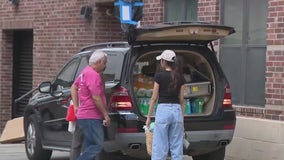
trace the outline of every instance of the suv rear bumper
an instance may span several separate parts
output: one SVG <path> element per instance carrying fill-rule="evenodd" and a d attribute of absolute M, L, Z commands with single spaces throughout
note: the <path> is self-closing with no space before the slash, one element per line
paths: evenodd
<path fill-rule="evenodd" d="M 184 150 L 184 154 L 194 155 L 198 155 L 207 153 L 216 150 L 221 147 L 224 147 L 230 143 L 233 137 L 234 131 L 235 130 L 211 130 L 209 131 L 185 131 L 186 137 L 186 138 L 190 144 L 189 148 L 186 150 Z M 138 133 L 122 133 L 116 134 L 115 140 L 116 144 L 120 146 L 120 148 L 124 151 L 128 153 L 130 152 L 134 152 L 138 154 L 142 154 L 142 152 L 146 154 L 145 135 L 142 131 Z"/>
<path fill-rule="evenodd" d="M 185 132 L 186 136 L 186 138 L 190 143 L 190 145 L 188 149 L 184 151 L 184 154 L 187 154 L 192 156 L 197 155 L 203 154 L 214 151 L 222 147 L 224 147 L 228 145 L 231 141 L 233 137 L 234 131 L 235 130 L 212 130 L 208 131 L 187 131 Z"/>
<path fill-rule="evenodd" d="M 232 139 L 234 132 L 234 130 L 212 130 L 208 131 L 185 131 L 186 136 L 188 141 L 192 143 L 197 142 L 203 142 L 215 141 L 230 140 Z"/>
<path fill-rule="evenodd" d="M 140 132 L 138 133 L 120 133 L 116 134 L 115 141 L 115 142 L 123 152 L 132 157 L 142 159 L 148 159 L 149 157 L 148 153 L 147 155 L 145 140 L 145 134 L 144 132 Z"/>

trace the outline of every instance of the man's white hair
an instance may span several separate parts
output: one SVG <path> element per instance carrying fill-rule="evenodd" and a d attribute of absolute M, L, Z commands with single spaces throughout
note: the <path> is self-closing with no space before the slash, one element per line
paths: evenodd
<path fill-rule="evenodd" d="M 107 57 L 107 54 L 101 50 L 97 50 L 93 52 L 89 60 L 89 65 L 91 65 L 104 58 L 105 57 Z"/>

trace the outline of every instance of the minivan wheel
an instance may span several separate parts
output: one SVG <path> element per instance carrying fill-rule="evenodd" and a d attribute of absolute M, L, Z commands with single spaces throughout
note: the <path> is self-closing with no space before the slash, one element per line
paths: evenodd
<path fill-rule="evenodd" d="M 193 160 L 224 160 L 225 156 L 225 147 L 223 147 L 217 150 L 203 155 L 193 156 L 192 155 Z"/>
<path fill-rule="evenodd" d="M 25 137 L 25 148 L 27 156 L 29 160 L 39 160 L 37 159 L 45 160 L 49 160 L 51 156 L 52 152 L 52 150 L 46 150 L 42 148 L 41 139 L 39 133 L 39 128 L 36 120 L 35 115 L 30 115 L 26 124 Z"/>

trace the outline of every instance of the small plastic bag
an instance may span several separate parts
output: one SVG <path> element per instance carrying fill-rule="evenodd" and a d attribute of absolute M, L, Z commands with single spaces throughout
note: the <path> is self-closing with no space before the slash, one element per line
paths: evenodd
<path fill-rule="evenodd" d="M 68 132 L 73 133 L 74 133 L 76 126 L 76 122 L 74 121 L 69 121 L 68 126 Z"/>
<path fill-rule="evenodd" d="M 66 116 L 66 121 L 70 121 L 68 122 L 72 121 L 76 121 L 76 116 L 74 110 L 74 106 L 75 105 L 71 104 L 70 105 L 68 108 Z"/>
<path fill-rule="evenodd" d="M 187 148 L 191 145 L 190 144 L 187 139 L 187 135 L 188 134 L 184 133 L 183 144 L 183 146 L 185 149 L 189 149 Z"/>

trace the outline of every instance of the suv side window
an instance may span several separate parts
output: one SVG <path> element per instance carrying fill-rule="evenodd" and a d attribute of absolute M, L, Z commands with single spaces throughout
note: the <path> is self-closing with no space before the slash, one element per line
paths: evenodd
<path fill-rule="evenodd" d="M 77 58 L 72 60 L 61 70 L 61 71 L 56 78 L 53 85 L 55 90 L 61 90 L 65 88 L 70 88 L 74 80 L 74 78 L 79 61 L 79 58 Z"/>
<path fill-rule="evenodd" d="M 122 67 L 123 62 L 124 58 L 124 53 L 119 51 L 104 51 L 107 53 L 108 57 L 108 62 L 107 62 L 105 71 L 103 73 L 103 78 L 106 82 L 109 81 L 120 80 Z"/>
<path fill-rule="evenodd" d="M 78 77 L 81 72 L 88 64 L 88 62 L 90 55 L 85 55 L 87 56 L 83 56 L 81 59 L 78 69 L 76 73 L 75 79 Z"/>
<path fill-rule="evenodd" d="M 108 57 L 108 61 L 106 65 L 107 65 L 105 70 L 103 73 L 103 78 L 105 82 L 109 81 L 120 80 L 121 73 L 123 61 L 124 59 L 124 53 L 116 51 L 103 51 L 107 53 Z M 89 62 L 90 55 L 84 55 L 81 59 L 77 72 L 75 77 L 78 77 L 82 70 L 88 65 L 88 60 Z"/>

